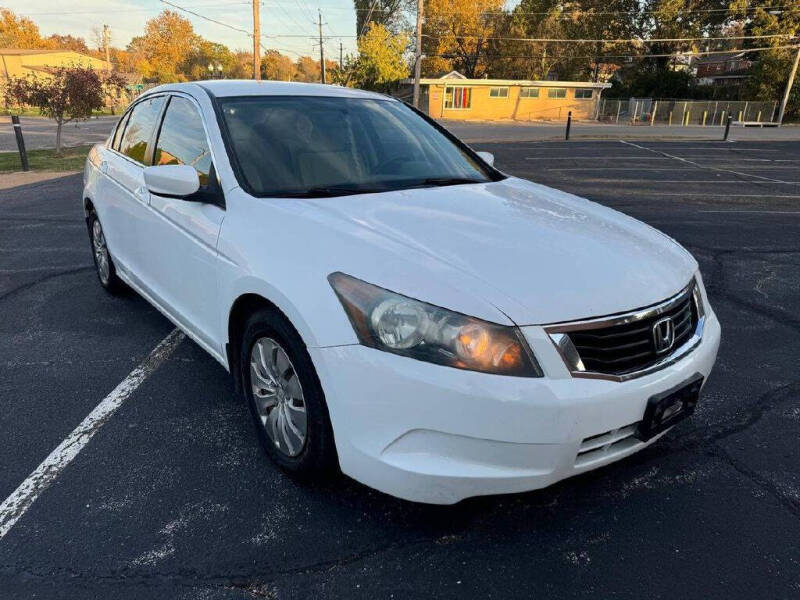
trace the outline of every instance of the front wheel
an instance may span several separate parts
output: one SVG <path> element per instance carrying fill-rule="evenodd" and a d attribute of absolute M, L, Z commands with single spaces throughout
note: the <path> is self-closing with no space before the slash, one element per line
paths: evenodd
<path fill-rule="evenodd" d="M 91 212 L 87 220 L 94 261 L 98 278 L 102 286 L 109 292 L 116 295 L 122 292 L 126 287 L 122 280 L 117 276 L 116 269 L 108 249 L 102 226 L 96 214 L 97 213 Z"/>
<path fill-rule="evenodd" d="M 275 309 L 262 309 L 250 316 L 245 325 L 241 341 L 239 375 L 262 445 L 273 461 L 285 471 L 300 476 L 318 475 L 330 471 L 337 461 L 332 429 L 322 389 L 309 355 L 301 339 L 289 322 Z"/>

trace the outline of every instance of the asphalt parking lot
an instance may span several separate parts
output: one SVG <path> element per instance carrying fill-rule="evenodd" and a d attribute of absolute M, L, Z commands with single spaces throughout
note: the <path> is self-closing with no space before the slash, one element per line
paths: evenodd
<path fill-rule="evenodd" d="M 658 142 L 635 140 L 481 144 L 474 147 L 495 153 L 499 168 L 612 206 L 665 231 L 692 251 L 700 263 L 709 295 L 724 328 L 720 355 L 696 414 L 647 450 L 618 463 L 538 492 L 469 500 L 448 508 L 416 505 L 388 497 L 343 478 L 302 486 L 281 474 L 262 453 L 245 407 L 235 399 L 225 371 L 189 339 L 179 343 L 110 417 L 93 430 L 94 436 L 0 539 L 0 598 L 632 598 L 800 598 L 800 379 L 797 355 L 800 337 L 800 142 Z M 11 494 L 70 433 L 174 328 L 135 294 L 113 299 L 96 282 L 79 202 L 80 174 L 0 191 L 0 502 Z"/>

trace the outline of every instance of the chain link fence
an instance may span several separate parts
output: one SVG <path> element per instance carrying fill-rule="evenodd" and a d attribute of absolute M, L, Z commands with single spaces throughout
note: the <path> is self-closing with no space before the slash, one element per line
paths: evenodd
<path fill-rule="evenodd" d="M 671 99 L 631 98 L 629 99 L 601 99 L 598 108 L 598 121 L 608 123 L 678 126 L 696 125 L 711 126 L 724 125 L 728 115 L 732 116 L 733 121 L 770 123 L 774 121 L 777 115 L 778 101 L 720 101 L 710 100 L 706 101 Z"/>

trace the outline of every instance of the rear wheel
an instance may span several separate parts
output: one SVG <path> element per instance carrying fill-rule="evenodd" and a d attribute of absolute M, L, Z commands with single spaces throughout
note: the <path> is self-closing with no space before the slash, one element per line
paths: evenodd
<path fill-rule="evenodd" d="M 102 226 L 96 214 L 97 213 L 91 212 L 87 220 L 94 261 L 98 278 L 102 286 L 109 292 L 113 294 L 121 293 L 126 287 L 116 274 L 116 269 L 108 249 Z"/>
<path fill-rule="evenodd" d="M 292 326 L 276 309 L 262 309 L 250 316 L 245 324 L 240 347 L 239 375 L 242 389 L 256 425 L 261 443 L 274 462 L 287 472 L 300 476 L 317 475 L 329 471 L 337 462 L 332 430 L 322 389 L 309 355 L 301 339 Z"/>

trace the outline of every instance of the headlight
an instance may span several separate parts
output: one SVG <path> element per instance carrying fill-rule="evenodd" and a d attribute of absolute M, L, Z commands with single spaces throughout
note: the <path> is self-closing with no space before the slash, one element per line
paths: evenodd
<path fill-rule="evenodd" d="M 342 304 L 361 343 L 370 347 L 420 360 L 463 369 L 514 376 L 538 377 L 543 374 L 518 328 L 490 323 L 400 295 L 336 271 L 328 279 Z"/>

